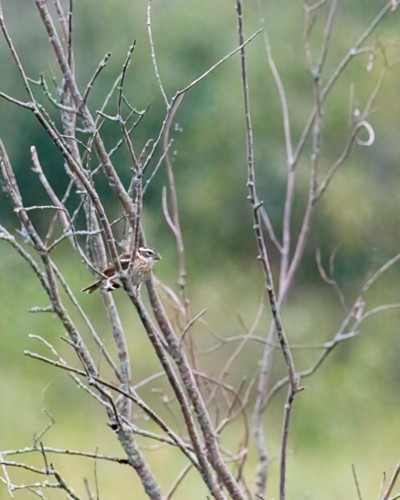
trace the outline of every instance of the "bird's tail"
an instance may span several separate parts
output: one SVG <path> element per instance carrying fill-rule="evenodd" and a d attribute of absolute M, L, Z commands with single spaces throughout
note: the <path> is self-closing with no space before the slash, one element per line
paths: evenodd
<path fill-rule="evenodd" d="M 90 294 L 91 294 L 95 291 L 101 286 L 102 280 L 99 280 L 84 288 L 80 291 Z"/>

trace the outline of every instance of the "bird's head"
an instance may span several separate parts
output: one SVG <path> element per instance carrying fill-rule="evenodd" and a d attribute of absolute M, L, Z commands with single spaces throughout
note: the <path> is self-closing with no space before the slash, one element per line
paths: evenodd
<path fill-rule="evenodd" d="M 161 259 L 161 257 L 159 253 L 153 249 L 148 247 L 139 247 L 137 253 L 137 257 L 147 264 L 154 265 L 157 261 Z"/>

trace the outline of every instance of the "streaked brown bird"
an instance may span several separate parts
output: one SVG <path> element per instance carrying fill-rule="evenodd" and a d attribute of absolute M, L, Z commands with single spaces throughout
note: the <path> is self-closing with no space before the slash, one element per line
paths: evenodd
<path fill-rule="evenodd" d="M 159 253 L 152 248 L 144 247 L 139 247 L 130 269 L 130 274 L 133 286 L 137 287 L 148 278 L 154 265 L 161 257 Z M 117 274 L 115 267 L 111 265 L 101 272 L 108 278 L 103 277 L 90 285 L 82 289 L 82 292 L 86 292 L 90 294 L 99 289 L 102 289 L 109 292 L 122 287 L 122 284 Z M 131 259 L 131 252 L 126 252 L 120 256 L 120 262 L 123 270 L 127 270 Z"/>

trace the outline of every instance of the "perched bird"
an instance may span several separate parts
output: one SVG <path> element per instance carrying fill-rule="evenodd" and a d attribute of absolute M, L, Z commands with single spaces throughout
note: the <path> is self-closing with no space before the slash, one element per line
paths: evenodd
<path fill-rule="evenodd" d="M 139 247 L 130 268 L 130 274 L 132 283 L 135 287 L 139 287 L 142 282 L 146 280 L 149 276 L 153 266 L 161 258 L 160 254 L 151 248 L 145 247 Z M 86 292 L 90 294 L 99 289 L 102 289 L 109 292 L 119 288 L 122 286 L 121 282 L 117 274 L 115 267 L 112 265 L 101 272 L 108 278 L 103 277 L 82 290 L 82 292 Z M 123 270 L 127 270 L 130 262 L 132 253 L 130 252 L 126 252 L 120 256 L 120 262 Z"/>

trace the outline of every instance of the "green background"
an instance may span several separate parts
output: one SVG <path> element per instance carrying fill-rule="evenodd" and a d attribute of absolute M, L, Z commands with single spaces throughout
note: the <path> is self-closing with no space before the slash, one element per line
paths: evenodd
<path fill-rule="evenodd" d="M 200 365 L 215 376 L 237 344 L 230 344 L 209 355 L 205 351 L 216 343 L 209 329 L 227 337 L 243 334 L 257 314 L 263 284 L 256 253 L 250 209 L 246 200 L 245 140 L 239 56 L 235 55 L 187 94 L 177 114 L 172 150 L 187 257 L 188 282 L 193 314 L 207 307 L 206 319 L 210 329 L 200 323 L 194 329 L 196 341 L 204 350 Z M 389 475 L 399 457 L 399 312 L 391 311 L 366 321 L 356 338 L 339 345 L 315 376 L 303 381 L 306 389 L 295 401 L 289 448 L 288 475 L 288 498 L 317 499 L 357 498 L 350 465 L 355 465 L 364 498 L 376 498 L 384 469 Z M 292 343 L 320 343 L 332 339 L 345 313 L 332 289 L 321 280 L 315 261 L 315 250 L 320 247 L 325 265 L 336 248 L 336 277 L 350 306 L 366 277 L 399 251 L 400 65 L 389 70 L 370 119 L 377 138 L 372 148 L 355 147 L 318 206 L 304 258 L 283 312 L 284 324 Z M 34 333 L 50 340 L 71 364 L 75 356 L 60 338 L 64 333 L 56 317 L 28 314 L 29 307 L 48 303 L 29 269 L 5 243 L 0 241 L 0 368 L 1 426 L 0 449 L 25 447 L 49 423 L 44 407 L 57 422 L 45 436 L 46 445 L 122 455 L 101 409 L 63 373 L 23 356 L 24 348 L 48 354 L 29 334 Z M 146 25 L 147 2 L 131 1 L 76 2 L 74 35 L 78 83 L 84 88 L 106 51 L 113 54 L 88 101 L 93 111 L 101 105 L 122 65 L 130 43 L 137 40 L 125 90 L 137 109 L 150 108 L 132 138 L 139 151 L 149 137 L 155 137 L 165 112 L 151 61 Z M 169 98 L 238 45 L 234 2 L 226 0 L 195 2 L 153 0 L 153 32 L 161 77 Z M 267 208 L 276 232 L 280 236 L 286 173 L 280 106 L 260 34 L 247 48 L 259 194 Z M 274 55 L 287 92 L 293 139 L 296 144 L 312 106 L 312 79 L 305 67 L 303 40 L 304 16 L 302 2 L 267 2 L 263 7 Z M 60 156 L 29 112 L 0 101 L 0 134 L 17 174 L 26 205 L 48 203 L 31 169 L 29 146 L 35 144 L 49 179 L 60 196 L 67 183 Z M 373 69 L 367 72 L 368 52 L 353 59 L 325 103 L 321 169 L 324 173 L 342 152 L 348 134 L 349 94 L 353 84 L 355 105 L 362 109 L 382 70 L 382 53 L 378 49 Z M 42 72 L 48 82 L 60 76 L 33 1 L 2 1 L 7 24 L 27 73 L 36 80 Z M 144 199 L 144 223 L 149 243 L 164 255 L 157 267 L 157 276 L 178 292 L 175 244 L 161 211 L 161 188 L 168 181 L 163 167 Z M 340 3 L 323 77 L 327 79 L 385 2 L 355 0 Z M 157 362 L 126 298 L 119 294 L 117 299 L 130 343 L 134 383 L 158 370 Z M 120 466 L 98 463 L 100 498 L 145 498 L 133 472 Z M 267 498 L 276 498 L 283 397 L 282 393 L 264 416 L 272 462 Z M 363 47 L 385 46 L 385 57 L 392 63 L 400 59 L 399 12 L 389 13 Z M 184 463 L 178 452 L 164 448 L 144 451 L 165 491 Z M 57 249 L 55 256 L 76 293 L 92 278 L 66 242 Z M 84 476 L 94 485 L 93 464 L 83 459 L 54 457 L 54 463 L 82 496 Z M 368 306 L 399 302 L 399 268 L 394 268 L 375 285 L 368 295 Z M 294 209 L 293 235 L 297 235 L 306 200 L 311 147 L 309 141 L 300 162 Z M 3 39 L 0 43 L 1 90 L 24 101 L 24 91 Z M 227 379 L 238 385 L 245 375 L 249 381 L 257 372 L 261 346 L 255 343 L 247 345 Z M 81 302 L 111 350 L 110 331 L 98 296 L 83 297 Z M 176 498 L 205 498 L 195 474 L 180 487 Z M 261 27 L 256 2 L 244 2 L 247 36 Z M 312 51 L 317 58 L 327 11 L 325 5 L 317 18 L 312 37 Z M 97 186 L 111 215 L 121 212 L 105 182 L 99 177 Z M 10 229 L 17 221 L 3 192 L 0 196 L 1 223 Z M 130 177 L 128 155 L 122 150 L 115 157 L 115 164 L 124 182 Z M 296 367 L 305 369 L 316 358 L 318 351 L 295 351 Z M 240 418 L 223 436 L 223 442 L 235 448 L 242 428 Z M 111 148 L 121 133 L 115 123 L 104 128 L 107 146 Z M 141 393 L 164 414 L 168 414 L 158 394 L 149 390 Z M 251 454 L 246 472 L 249 484 L 253 486 L 256 457 Z M 270 317 L 265 312 L 255 334 L 266 336 Z M 50 214 L 34 218 L 39 231 L 45 230 Z M 8 470 L 14 480 L 28 481 L 29 474 Z M 278 270 L 278 256 L 271 247 L 271 260 L 275 277 Z M 274 378 L 285 372 L 277 352 Z M 0 498 L 7 498 L 6 488 L 0 483 Z M 49 492 L 50 498 L 61 498 L 61 493 Z M 18 498 L 31 497 L 21 491 Z M 38 88 L 37 97 L 46 103 Z M 109 113 L 115 112 L 115 99 Z M 33 461 L 41 466 L 40 456 Z"/>

